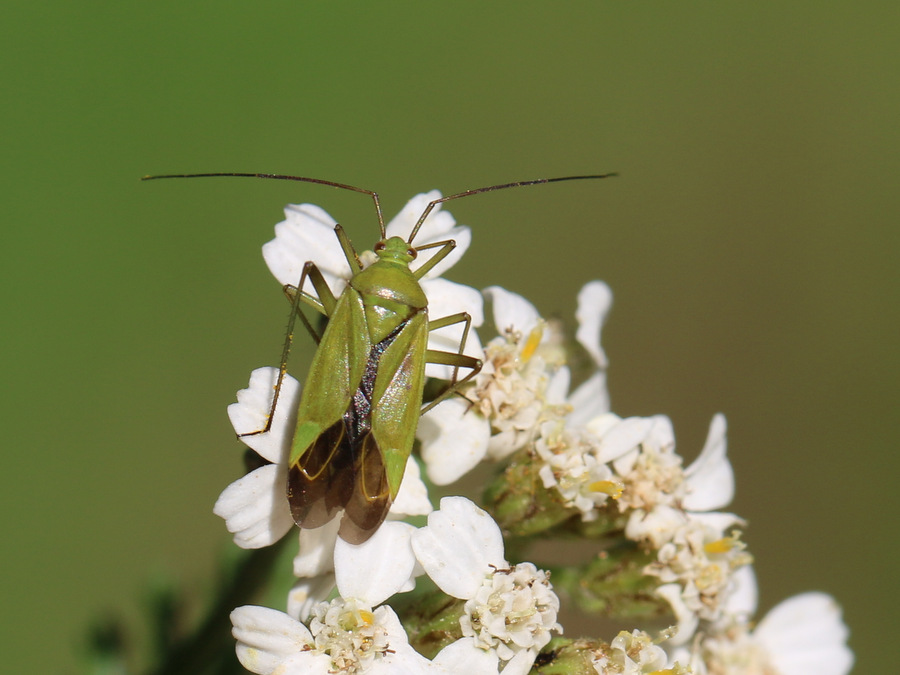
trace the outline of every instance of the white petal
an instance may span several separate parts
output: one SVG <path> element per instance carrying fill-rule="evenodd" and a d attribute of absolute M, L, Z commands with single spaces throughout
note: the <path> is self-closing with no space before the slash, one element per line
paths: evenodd
<path fill-rule="evenodd" d="M 675 615 L 677 622 L 677 629 L 674 635 L 669 639 L 669 644 L 677 646 L 684 644 L 693 637 L 699 623 L 697 615 L 687 607 L 682 598 L 682 587 L 679 583 L 663 584 L 656 589 L 656 593 L 668 601 Z"/>
<path fill-rule="evenodd" d="M 432 512 L 433 508 L 428 497 L 427 487 L 421 479 L 419 465 L 413 457 L 408 457 L 407 463 L 402 482 L 397 496 L 390 508 L 389 517 L 401 518 L 414 515 L 426 515 Z"/>
<path fill-rule="evenodd" d="M 311 204 L 290 205 L 284 209 L 286 219 L 275 226 L 276 237 L 263 246 L 263 257 L 276 279 L 283 285 L 298 285 L 304 264 L 308 261 L 314 262 L 323 274 L 335 296 L 342 291 L 351 272 L 334 230 L 336 223 L 332 217 L 319 207 Z"/>
<path fill-rule="evenodd" d="M 606 372 L 598 371 L 582 384 L 570 395 L 568 402 L 572 407 L 572 412 L 566 417 L 566 426 L 573 429 L 584 426 L 594 418 L 609 412 L 610 402 L 606 384 Z"/>
<path fill-rule="evenodd" d="M 463 353 L 476 358 L 483 358 L 483 349 L 479 338 L 474 328 L 483 325 L 483 299 L 480 293 L 474 288 L 442 279 L 424 280 L 421 285 L 428 299 L 428 316 L 431 321 L 463 312 L 468 313 L 472 320 L 472 327 L 469 332 Z M 461 322 L 429 332 L 428 349 L 458 353 L 465 325 Z M 451 379 L 454 367 L 435 364 L 426 364 L 426 376 L 442 379 Z M 468 374 L 468 368 L 458 371 L 462 375 Z"/>
<path fill-rule="evenodd" d="M 754 632 L 754 636 L 765 646 L 778 672 L 784 675 L 807 675 L 812 672 L 818 675 L 844 675 L 849 672 L 854 660 L 853 654 L 846 645 L 848 630 L 842 620 L 840 608 L 830 595 L 813 592 L 795 596 L 784 601 L 772 609 L 762 620 Z"/>
<path fill-rule="evenodd" d="M 459 261 L 471 244 L 472 235 L 470 229 L 464 225 L 438 231 L 438 229 L 446 226 L 447 222 L 454 222 L 452 217 L 447 211 L 442 211 L 437 214 L 439 218 L 443 216 L 449 217 L 449 221 L 439 224 L 433 233 L 429 231 L 423 234 L 423 230 L 432 220 L 432 215 L 425 221 L 425 225 L 417 235 L 413 245 L 420 247 L 425 244 L 453 239 L 457 244 L 448 255 L 425 275 L 424 280 L 433 280 L 444 274 Z M 410 267 L 415 271 L 439 251 L 440 247 L 421 252 L 418 258 Z"/>
<path fill-rule="evenodd" d="M 576 333 L 576 340 L 590 353 L 598 367 L 606 368 L 608 364 L 607 358 L 600 344 L 600 334 L 603 323 L 612 303 L 612 293 L 610 289 L 603 281 L 592 281 L 585 285 L 578 294 L 578 306 L 576 312 L 576 318 L 579 324 Z"/>
<path fill-rule="evenodd" d="M 455 220 L 449 212 L 442 210 L 442 205 L 438 204 L 433 209 L 416 234 L 413 245 L 419 247 L 423 245 L 453 239 L 456 243 L 455 249 L 429 272 L 425 278 L 436 278 L 442 275 L 460 259 L 471 243 L 471 230 L 465 226 L 456 226 Z M 397 216 L 387 224 L 386 233 L 388 237 L 397 236 L 407 240 L 418 218 L 424 213 L 428 203 L 441 197 L 440 191 L 434 190 L 417 195 L 408 202 Z M 417 260 L 411 265 L 411 269 L 415 270 L 439 251 L 439 247 L 423 251 Z"/>
<path fill-rule="evenodd" d="M 390 643 L 391 652 L 387 653 L 380 659 L 371 664 L 365 672 L 369 675 L 424 675 L 428 673 L 439 675 L 440 670 L 435 667 L 423 656 L 419 654 L 409 645 L 402 646 L 395 648 L 393 642 Z"/>
<path fill-rule="evenodd" d="M 685 525 L 686 518 L 683 511 L 664 504 L 657 504 L 649 513 L 638 510 L 631 512 L 625 531 L 626 537 L 634 541 L 649 539 L 657 549 L 664 543 L 671 540 L 675 533 Z"/>
<path fill-rule="evenodd" d="M 730 503 L 734 495 L 734 473 L 727 457 L 726 430 L 726 423 L 724 415 L 716 414 L 713 418 L 705 445 L 699 456 L 685 471 L 685 477 L 689 490 L 688 494 L 683 501 L 683 505 L 686 509 L 694 511 L 707 511 L 721 508 Z"/>
<path fill-rule="evenodd" d="M 334 550 L 341 518 L 334 518 L 322 527 L 312 529 L 300 528 L 299 533 L 299 550 L 293 561 L 293 572 L 296 577 L 314 577 L 332 571 L 334 567 Z"/>
<path fill-rule="evenodd" d="M 359 545 L 350 544 L 341 539 L 336 542 L 334 556 L 335 571 L 338 589 L 342 597 L 359 599 L 368 606 L 378 605 L 407 585 L 412 576 L 416 561 L 410 545 L 410 536 L 416 528 L 408 524 L 400 522 L 385 522 L 370 539 Z"/>
<path fill-rule="evenodd" d="M 374 674 L 393 675 L 419 675 L 426 673 L 435 672 L 428 660 L 409 646 L 406 633 L 399 619 L 393 609 L 385 604 L 374 610 L 375 622 L 386 630 L 389 642 L 390 651 L 374 662 L 365 672 Z"/>
<path fill-rule="evenodd" d="M 268 675 L 285 659 L 302 651 L 313 643 L 312 636 L 305 626 L 282 612 L 260 606 L 242 606 L 232 611 L 230 616 L 233 626 L 232 632 L 238 643 L 236 650 L 238 658 L 242 665 L 249 670 L 260 675 Z"/>
<path fill-rule="evenodd" d="M 622 419 L 617 415 L 610 412 L 605 412 L 589 420 L 586 424 L 586 431 L 594 436 L 599 440 L 603 438 L 608 433 L 616 426 L 621 423 Z"/>
<path fill-rule="evenodd" d="M 499 667 L 499 660 L 495 651 L 482 649 L 475 645 L 474 637 L 459 639 L 442 649 L 435 657 L 433 662 L 442 666 L 452 673 L 464 673 L 468 675 L 497 675 Z"/>
<path fill-rule="evenodd" d="M 396 216 L 386 224 L 386 234 L 388 238 L 396 236 L 404 239 L 408 238 L 416 222 L 425 210 L 429 202 L 441 198 L 441 192 L 437 190 L 432 190 L 426 193 L 421 193 L 411 198 Z M 450 229 L 456 224 L 450 214 L 442 211 L 440 203 L 434 208 L 422 227 L 426 231 L 422 234 L 433 233 L 437 228 L 436 223 L 441 231 Z M 449 217 L 449 224 L 446 218 Z"/>
<path fill-rule="evenodd" d="M 648 418 L 653 422 L 645 442 L 663 450 L 673 450 L 675 446 L 675 438 L 674 431 L 671 420 L 668 416 L 659 414 Z"/>
<path fill-rule="evenodd" d="M 653 426 L 653 418 L 631 417 L 622 420 L 604 434 L 597 454 L 599 462 L 608 462 L 619 458 L 645 441 Z M 626 473 L 623 469 L 615 467 L 620 474 Z"/>
<path fill-rule="evenodd" d="M 736 617 L 741 623 L 748 623 L 756 611 L 758 602 L 758 586 L 752 565 L 744 565 L 732 573 L 733 586 L 727 598 L 723 609 L 725 614 L 731 617 Z"/>
<path fill-rule="evenodd" d="M 480 327 L 484 322 L 484 313 L 483 309 L 484 301 L 482 294 L 476 289 L 470 286 L 443 279 L 427 279 L 420 282 L 428 298 L 430 319 L 433 320 L 461 312 L 467 312 L 471 317 L 473 327 Z"/>
<path fill-rule="evenodd" d="M 291 529 L 293 522 L 284 490 L 286 483 L 286 474 L 276 464 L 269 464 L 253 471 L 234 482 L 223 491 L 215 503 L 213 513 L 225 519 L 228 531 L 234 534 L 234 542 L 242 548 L 249 549 L 261 548 L 275 543 Z"/>
<path fill-rule="evenodd" d="M 430 578 L 446 593 L 456 598 L 465 599 L 472 598 L 492 566 L 505 568 L 503 541 L 500 529 L 488 514 L 465 497 L 446 497 L 441 500 L 441 508 L 428 516 L 427 526 L 415 532 L 412 538 L 412 546 L 418 560 Z"/>
<path fill-rule="evenodd" d="M 718 532 L 719 537 L 723 536 L 729 532 L 729 530 L 737 526 L 742 526 L 746 525 L 746 521 L 735 514 L 726 512 L 688 512 L 687 516 L 690 520 L 701 523 Z"/>
<path fill-rule="evenodd" d="M 393 608 L 387 605 L 382 605 L 374 610 L 375 622 L 384 628 L 388 636 L 394 640 L 397 644 L 404 644 L 408 643 L 408 637 L 402 623 Z"/>
<path fill-rule="evenodd" d="M 427 475 L 436 485 L 444 485 L 452 483 L 470 470 L 482 460 L 486 454 L 490 437 L 490 425 L 488 421 L 470 409 L 470 403 L 461 399 L 452 397 L 439 404 L 420 418 L 416 435 L 422 443 L 421 454 L 426 466 Z"/>
<path fill-rule="evenodd" d="M 471 244 L 472 236 L 470 228 L 466 226 L 458 226 L 449 230 L 441 232 L 439 237 L 432 235 L 422 236 L 421 230 L 414 243 L 418 246 L 432 241 L 452 239 L 457 243 L 452 252 L 426 274 L 424 279 L 434 279 L 443 275 L 461 259 Z M 417 264 L 410 266 L 414 271 L 431 257 L 420 254 Z M 449 215 L 445 210 L 442 214 Z M 435 248 L 434 252 L 440 249 Z"/>
<path fill-rule="evenodd" d="M 330 657 L 324 653 L 312 651 L 307 651 L 291 655 L 288 658 L 272 671 L 271 675 L 331 675 L 333 672 L 333 665 Z"/>
<path fill-rule="evenodd" d="M 571 379 L 571 372 L 567 366 L 561 366 L 558 370 L 550 375 L 545 392 L 546 402 L 550 405 L 558 405 L 566 403 L 566 395 L 568 391 Z"/>
<path fill-rule="evenodd" d="M 493 310 L 494 325 L 500 334 L 509 329 L 515 330 L 525 336 L 535 327 L 540 319 L 540 315 L 534 306 L 522 296 L 511 292 L 499 286 L 492 286 L 483 290 L 483 294 L 492 302 Z"/>
<path fill-rule="evenodd" d="M 333 573 L 327 573 L 314 577 L 298 580 L 288 593 L 287 606 L 287 615 L 304 622 L 308 620 L 313 606 L 327 599 L 335 587 L 335 578 Z"/>
<path fill-rule="evenodd" d="M 526 649 L 518 652 L 505 665 L 502 672 L 506 675 L 526 675 L 531 669 L 537 655 L 537 651 L 533 649 Z"/>
<path fill-rule="evenodd" d="M 283 380 L 278 402 L 269 432 L 246 436 L 242 436 L 241 440 L 265 459 L 272 463 L 286 462 L 293 434 L 296 409 L 299 402 L 300 383 L 294 378 L 287 374 Z M 271 367 L 262 367 L 254 370 L 251 374 L 248 387 L 237 392 L 237 403 L 228 406 L 228 414 L 237 435 L 249 434 L 265 428 L 274 395 L 279 369 Z"/>

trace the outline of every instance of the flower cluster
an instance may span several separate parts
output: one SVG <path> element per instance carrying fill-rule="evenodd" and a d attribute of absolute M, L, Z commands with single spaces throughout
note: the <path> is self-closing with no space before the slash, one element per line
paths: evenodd
<path fill-rule="evenodd" d="M 416 430 L 417 452 L 407 459 L 403 481 L 384 523 L 365 543 L 351 544 L 338 537 L 338 518 L 317 529 L 301 529 L 286 613 L 255 606 L 238 607 L 232 614 L 238 657 L 247 670 L 264 675 L 300 673 L 529 673 L 537 660 L 571 673 L 765 674 L 848 673 L 853 661 L 838 609 L 829 596 L 811 593 L 782 603 L 754 628 L 755 591 L 750 554 L 741 540 L 742 518 L 722 510 L 733 500 L 734 476 L 726 453 L 725 418 L 715 414 L 704 449 L 690 466 L 683 467 L 670 420 L 664 416 L 622 418 L 611 412 L 606 385 L 607 360 L 599 337 L 613 298 L 607 285 L 591 281 L 579 292 L 574 345 L 570 345 L 560 324 L 544 320 L 529 301 L 500 287 L 477 290 L 439 278 L 466 250 L 472 235 L 437 205 L 417 233 L 416 246 L 427 250 L 453 238 L 458 246 L 421 279 L 431 318 L 467 313 L 482 335 L 469 331 L 464 353 L 482 361 L 480 372 L 423 415 Z M 240 547 L 251 549 L 272 545 L 295 527 L 285 490 L 301 386 L 285 374 L 272 411 L 279 369 L 260 368 L 229 410 L 234 429 L 263 463 L 225 489 L 214 507 Z M 334 295 L 341 295 L 353 272 L 333 231 L 336 222 L 318 206 L 289 205 L 272 241 L 263 247 L 265 261 L 282 285 L 297 284 L 306 261 L 313 260 Z M 655 637 L 637 627 L 604 640 L 564 637 L 557 619 L 561 594 L 589 611 L 634 621 L 668 615 L 670 627 Z M 535 540 L 579 537 L 590 551 L 587 561 L 544 564 L 507 559 L 507 547 L 519 558 Z M 444 497 L 435 511 L 422 471 L 433 485 L 450 486 L 485 461 L 495 466 L 480 507 L 464 496 Z M 387 237 L 407 235 L 427 204 L 441 196 L 435 191 L 415 197 L 387 227 Z M 458 353 L 464 329 L 459 321 L 429 333 L 429 349 Z M 446 380 L 457 377 L 452 364 L 427 364 L 426 376 Z M 485 300 L 490 304 L 494 337 L 482 345 Z M 571 363 L 591 364 L 577 388 Z M 419 528 L 405 521 L 415 515 L 427 523 Z M 364 266 L 374 259 L 369 253 L 359 256 Z"/>

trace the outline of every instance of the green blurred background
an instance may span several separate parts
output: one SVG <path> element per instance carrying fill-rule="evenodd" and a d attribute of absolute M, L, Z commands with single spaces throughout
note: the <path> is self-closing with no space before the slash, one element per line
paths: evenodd
<path fill-rule="evenodd" d="M 231 179 L 140 183 L 144 173 L 262 170 L 315 176 L 378 189 L 389 217 L 415 193 L 437 187 L 446 193 L 503 181 L 618 170 L 620 179 L 507 191 L 456 202 L 450 212 L 474 229 L 474 245 L 450 277 L 479 287 L 498 283 L 529 296 L 545 313 L 571 318 L 577 289 L 599 277 L 612 285 L 616 302 L 604 337 L 614 411 L 622 415 L 671 414 L 684 456 L 696 456 L 713 412 L 726 412 L 738 494 L 733 508 L 751 522 L 746 539 L 757 558 L 763 611 L 796 591 L 826 589 L 842 602 L 860 672 L 890 672 L 895 663 L 897 526 L 898 258 L 899 14 L 897 2 L 609 3 L 87 2 L 46 1 L 6 6 L 0 28 L 3 76 L 2 262 L 5 456 L 1 494 L 7 523 L 2 582 L 4 672 L 74 673 L 85 627 L 100 615 L 137 616 L 149 581 L 172 574 L 202 596 L 228 536 L 210 508 L 219 491 L 238 474 L 240 453 L 224 411 L 253 368 L 277 362 L 287 306 L 258 253 L 287 202 L 321 204 L 368 247 L 376 235 L 370 202 L 362 196 L 309 185 Z"/>

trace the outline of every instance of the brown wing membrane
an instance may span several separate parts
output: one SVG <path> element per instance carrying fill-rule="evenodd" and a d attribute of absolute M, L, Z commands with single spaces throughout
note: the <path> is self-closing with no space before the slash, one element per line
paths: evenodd
<path fill-rule="evenodd" d="M 339 536 L 350 544 L 361 544 L 370 538 L 384 520 L 390 508 L 392 501 L 381 453 L 372 434 L 368 433 L 362 437 L 356 455 L 356 464 L 354 472 L 354 484 L 348 500 L 344 506 L 345 512 L 340 525 Z"/>
<path fill-rule="evenodd" d="M 385 519 L 392 502 L 381 453 L 370 432 L 360 437 L 354 447 L 346 434 L 344 422 L 340 421 L 327 430 L 288 473 L 288 498 L 293 518 L 301 527 L 311 529 L 324 525 L 337 515 L 340 509 L 346 509 L 338 532 L 342 539 L 352 544 L 360 544 L 368 540 Z"/>
<path fill-rule="evenodd" d="M 353 453 L 346 435 L 344 423 L 342 419 L 325 431 L 302 458 L 288 470 L 287 496 L 294 521 L 301 527 L 312 529 L 322 526 L 331 520 L 349 499 L 354 483 Z"/>

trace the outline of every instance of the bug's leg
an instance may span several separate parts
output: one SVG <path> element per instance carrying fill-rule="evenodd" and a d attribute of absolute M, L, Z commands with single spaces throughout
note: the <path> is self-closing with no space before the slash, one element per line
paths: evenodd
<path fill-rule="evenodd" d="M 455 240 L 446 240 L 423 245 L 415 249 L 419 252 L 429 249 L 440 247 L 437 253 L 419 267 L 413 272 L 416 279 L 420 279 L 451 253 L 456 246 Z"/>
<path fill-rule="evenodd" d="M 340 224 L 336 224 L 334 230 L 346 259 L 351 269 L 351 274 L 354 275 L 358 273 L 362 270 L 362 265 L 349 237 L 348 237 Z"/>
<path fill-rule="evenodd" d="M 304 264 L 299 284 L 296 286 L 284 285 L 283 290 L 292 303 L 292 307 L 286 330 L 286 335 L 281 357 L 278 376 L 274 389 L 273 399 L 267 418 L 265 426 L 260 430 L 239 434 L 238 437 L 250 436 L 268 432 L 271 428 L 272 422 L 286 372 L 288 359 L 293 340 L 296 317 L 300 316 L 302 322 L 313 338 L 318 344 L 320 337 L 301 308 L 301 303 L 306 303 L 329 317 L 336 306 L 336 300 L 318 267 L 312 261 Z M 308 277 L 319 297 L 317 298 L 302 290 Z"/>
<path fill-rule="evenodd" d="M 425 360 L 429 363 L 454 366 L 455 370 L 461 367 L 471 369 L 461 380 L 451 384 L 433 400 L 423 407 L 420 413 L 425 413 L 452 394 L 479 373 L 483 365 L 482 360 L 463 354 L 434 350 L 426 350 Z"/>
<path fill-rule="evenodd" d="M 457 352 L 458 356 L 463 354 L 472 322 L 471 317 L 467 312 L 460 312 L 455 314 L 450 315 L 429 321 L 428 330 L 430 331 L 461 323 L 465 324 Z M 450 387 L 456 386 L 459 367 L 472 367 L 470 366 L 451 364 L 446 365 L 455 365 Z"/>
<path fill-rule="evenodd" d="M 426 350 L 425 359 L 427 363 L 454 366 L 453 373 L 449 386 L 437 397 L 423 408 L 422 413 L 426 412 L 453 393 L 479 373 L 482 367 L 482 360 L 463 354 L 471 326 L 471 316 L 465 312 L 458 312 L 429 322 L 428 329 L 430 331 L 461 323 L 465 324 L 457 352 L 448 352 L 437 350 Z M 462 380 L 457 380 L 458 370 L 462 367 L 470 370 Z"/>

